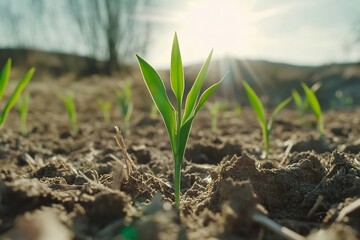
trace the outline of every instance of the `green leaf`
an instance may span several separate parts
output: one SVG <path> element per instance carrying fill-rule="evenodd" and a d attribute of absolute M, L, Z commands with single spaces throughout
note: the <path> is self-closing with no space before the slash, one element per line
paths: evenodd
<path fill-rule="evenodd" d="M 201 69 L 193 85 L 188 94 L 187 98 L 186 98 L 184 115 L 182 121 L 183 123 L 187 121 L 188 119 L 192 114 L 195 109 L 197 100 L 198 100 L 202 85 L 210 62 L 212 55 L 213 51 L 212 49 Z"/>
<path fill-rule="evenodd" d="M 72 129 L 74 133 L 78 132 L 77 118 L 75 102 L 75 96 L 73 92 L 69 92 L 65 95 L 60 96 L 60 98 L 64 103 L 66 110 L 68 114 L 69 120 L 72 127 Z"/>
<path fill-rule="evenodd" d="M 179 159 L 180 162 L 181 160 L 180 164 L 182 163 L 186 148 L 187 143 L 192 125 L 194 118 L 195 117 L 191 117 L 190 119 L 181 126 L 179 133 L 179 139 L 178 146 L 179 146 L 177 154 L 178 154 L 178 158 L 175 159 Z"/>
<path fill-rule="evenodd" d="M 144 80 L 152 98 L 161 115 L 163 119 L 170 138 L 172 148 L 175 150 L 176 149 L 175 142 L 176 121 L 175 118 L 175 110 L 171 104 L 166 93 L 166 90 L 162 80 L 154 68 L 143 59 L 140 56 L 136 55 L 141 69 Z"/>
<path fill-rule="evenodd" d="M 292 90 L 292 96 L 294 100 L 294 102 L 298 110 L 301 112 L 303 111 L 303 102 L 301 97 L 298 91 L 296 90 Z"/>
<path fill-rule="evenodd" d="M 247 94 L 251 105 L 256 114 L 261 126 L 265 128 L 267 127 L 266 124 L 266 119 L 265 115 L 264 108 L 259 98 L 251 87 L 245 82 L 243 82 L 243 84 L 245 88 Z"/>
<path fill-rule="evenodd" d="M 184 76 L 183 67 L 180 50 L 178 41 L 177 34 L 175 33 L 173 42 L 171 58 L 171 68 L 170 72 L 171 72 L 170 78 L 171 80 L 171 86 L 172 90 L 174 93 L 177 100 L 177 105 L 180 116 L 181 114 L 182 100 L 184 89 Z"/>
<path fill-rule="evenodd" d="M 221 80 L 211 86 L 206 90 L 204 92 L 201 96 L 193 114 L 195 115 L 200 109 L 207 100 L 214 92 L 219 86 L 220 83 L 224 80 L 227 75 L 227 73 L 226 73 Z"/>
<path fill-rule="evenodd" d="M 302 86 L 305 92 L 307 98 L 309 102 L 311 108 L 314 114 L 317 119 L 317 125 L 320 135 L 323 135 L 324 133 L 323 119 L 322 112 L 319 102 L 315 94 L 306 84 L 302 83 Z"/>
<path fill-rule="evenodd" d="M 302 86 L 305 92 L 306 96 L 313 111 L 316 117 L 319 118 L 322 114 L 321 108 L 316 96 L 315 95 L 314 93 L 306 84 L 302 83 Z"/>
<path fill-rule="evenodd" d="M 8 100 L 2 112 L 1 111 L 0 122 L 0 127 L 2 126 L 9 112 L 15 104 L 19 98 L 23 90 L 31 79 L 35 71 L 34 67 L 33 69 L 32 67 L 25 75 L 21 81 L 18 84 Z"/>
<path fill-rule="evenodd" d="M 2 98 L 8 83 L 8 81 L 11 69 L 11 59 L 8 59 L 4 67 L 1 72 L 0 79 L 0 102 Z"/>
<path fill-rule="evenodd" d="M 273 122 L 275 119 L 275 118 L 279 112 L 287 106 L 292 100 L 291 96 L 290 98 L 289 96 L 288 98 L 281 102 L 275 109 L 272 113 L 269 120 L 268 125 L 267 124 L 268 131 L 271 131 Z"/>

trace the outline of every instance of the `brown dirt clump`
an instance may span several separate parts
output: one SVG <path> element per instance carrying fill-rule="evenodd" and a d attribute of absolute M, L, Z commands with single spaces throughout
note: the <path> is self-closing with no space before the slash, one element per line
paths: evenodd
<path fill-rule="evenodd" d="M 180 210 L 174 209 L 173 174 L 173 161 L 167 134 L 160 117 L 149 115 L 150 102 L 140 82 L 134 79 L 134 99 L 136 107 L 132 118 L 130 134 L 124 136 L 131 162 L 131 172 L 127 166 L 127 161 L 114 139 L 114 125 L 124 126 L 117 110 L 113 107 L 111 124 L 103 123 L 96 101 L 98 97 L 108 97 L 115 107 L 115 98 L 108 91 L 117 87 L 117 82 L 111 79 L 102 79 L 95 76 L 86 80 L 72 82 L 67 79 L 55 81 L 35 81 L 29 87 L 31 102 L 28 122 L 30 133 L 28 137 L 21 136 L 17 111 L 12 111 L 4 128 L 0 130 L 0 239 L 66 239 L 286 239 L 282 233 L 275 232 L 262 221 L 270 221 L 284 227 L 301 239 L 352 239 L 360 239 L 360 155 L 359 150 L 360 128 L 360 108 L 324 112 L 325 134 L 320 138 L 312 121 L 300 120 L 294 110 L 284 110 L 275 122 L 272 133 L 269 159 L 263 159 L 263 146 L 261 132 L 252 110 L 244 108 L 239 117 L 230 111 L 222 113 L 218 120 L 218 131 L 210 131 L 211 120 L 206 110 L 202 110 L 194 124 L 182 169 L 182 197 Z M 54 96 L 71 88 L 76 92 L 80 132 L 71 133 L 64 107 Z"/>

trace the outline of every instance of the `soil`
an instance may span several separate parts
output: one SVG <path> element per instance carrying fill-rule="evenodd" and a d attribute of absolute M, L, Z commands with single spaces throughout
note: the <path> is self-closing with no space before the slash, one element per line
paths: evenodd
<path fill-rule="evenodd" d="M 232 111 L 224 111 L 219 115 L 217 131 L 212 132 L 210 115 L 206 108 L 202 109 L 195 120 L 189 141 L 182 171 L 182 195 L 180 211 L 174 207 L 173 174 L 173 161 L 166 131 L 160 116 L 149 116 L 151 102 L 140 78 L 136 78 L 134 89 L 134 100 L 135 110 L 130 123 L 130 132 L 123 136 L 132 162 L 132 171 L 128 172 L 122 152 L 114 140 L 115 131 L 113 125 L 124 126 L 115 103 L 114 90 L 121 81 L 95 76 L 79 81 L 71 81 L 67 79 L 33 81 L 28 87 L 31 95 L 28 123 L 30 132 L 25 138 L 19 131 L 19 121 L 16 109 L 11 113 L 5 126 L 0 131 L 0 239 L 287 239 L 257 221 L 258 216 L 265 217 L 309 239 L 360 239 L 360 108 L 331 110 L 324 113 L 325 135 L 320 137 L 316 130 L 316 123 L 310 114 L 301 119 L 295 110 L 283 110 L 275 122 L 270 139 L 271 145 L 269 159 L 264 159 L 261 131 L 252 109 L 244 108 L 238 116 Z M 57 97 L 70 89 L 76 93 L 77 113 L 80 131 L 76 133 L 71 131 L 64 106 Z M 96 101 L 100 97 L 112 101 L 112 123 L 104 124 Z"/>

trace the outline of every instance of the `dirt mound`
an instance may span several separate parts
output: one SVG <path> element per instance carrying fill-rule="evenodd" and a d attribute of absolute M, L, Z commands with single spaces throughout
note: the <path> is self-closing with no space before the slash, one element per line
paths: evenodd
<path fill-rule="evenodd" d="M 245 108 L 239 117 L 228 111 L 220 116 L 218 129 L 215 133 L 210 131 L 211 120 L 206 110 L 201 111 L 193 127 L 182 171 L 182 198 L 180 212 L 173 207 L 173 166 L 172 155 L 167 135 L 160 117 L 150 117 L 148 111 L 136 109 L 131 124 L 131 134 L 124 136 L 132 161 L 133 171 L 127 172 L 124 158 L 114 140 L 113 124 L 123 126 L 116 110 L 112 112 L 113 123 L 106 125 L 101 120 L 101 114 L 93 98 L 109 95 L 109 90 L 117 87 L 115 82 L 104 80 L 98 85 L 94 79 L 91 85 L 84 81 L 68 84 L 60 81 L 51 85 L 53 93 L 43 82 L 35 82 L 29 87 L 32 98 L 29 116 L 30 135 L 24 138 L 20 133 L 17 111 L 11 113 L 5 127 L 0 130 L 0 239 L 52 239 L 55 233 L 58 239 L 282 239 L 286 238 L 301 239 L 305 236 L 309 239 L 333 238 L 360 239 L 360 214 L 359 207 L 360 189 L 359 136 L 360 108 L 325 112 L 325 136 L 319 137 L 313 124 L 308 125 L 298 119 L 295 111 L 285 110 L 274 124 L 272 133 L 269 159 L 262 159 L 263 147 L 261 132 L 252 110 Z M 77 134 L 71 133 L 64 107 L 54 99 L 54 93 L 64 91 L 64 86 L 77 90 L 79 130 Z"/>

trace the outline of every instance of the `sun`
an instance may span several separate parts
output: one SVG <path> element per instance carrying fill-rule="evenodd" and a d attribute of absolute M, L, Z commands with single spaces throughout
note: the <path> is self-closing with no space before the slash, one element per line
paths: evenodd
<path fill-rule="evenodd" d="M 215 52 L 217 56 L 232 55 L 232 52 L 242 53 L 246 54 L 249 50 L 247 44 L 249 41 L 250 32 L 253 31 L 250 10 L 248 6 L 241 6 L 239 1 L 233 0 L 224 1 L 214 0 L 199 0 L 195 1 L 190 1 L 179 20 L 179 28 L 178 33 L 181 39 L 182 47 L 185 56 L 196 61 L 208 53 L 210 49 L 215 48 Z"/>

